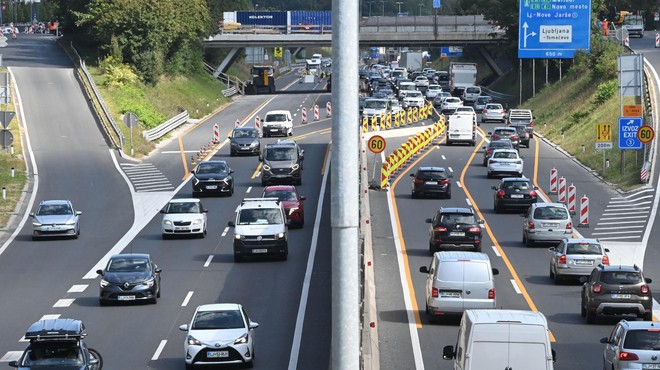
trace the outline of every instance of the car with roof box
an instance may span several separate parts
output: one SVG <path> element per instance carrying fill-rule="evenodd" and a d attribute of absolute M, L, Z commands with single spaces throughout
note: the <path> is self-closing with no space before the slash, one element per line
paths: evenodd
<path fill-rule="evenodd" d="M 286 216 L 282 202 L 277 198 L 244 198 L 236 210 L 236 216 L 234 221 L 229 221 L 228 226 L 234 228 L 233 250 L 235 262 L 241 262 L 247 257 L 275 256 L 282 260 L 286 260 L 288 255 L 288 226 L 290 222 Z"/>

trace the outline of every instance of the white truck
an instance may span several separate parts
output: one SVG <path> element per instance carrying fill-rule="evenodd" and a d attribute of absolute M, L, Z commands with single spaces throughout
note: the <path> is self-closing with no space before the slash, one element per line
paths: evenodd
<path fill-rule="evenodd" d="M 451 145 L 458 142 L 463 143 L 468 143 L 472 146 L 475 146 L 476 142 L 476 124 L 473 118 L 472 114 L 460 113 L 458 114 L 454 114 L 447 116 L 447 130 L 446 145 Z"/>
<path fill-rule="evenodd" d="M 422 70 L 423 64 L 423 57 L 422 52 L 413 52 L 409 51 L 407 52 L 402 52 L 400 58 L 399 62 L 399 66 L 405 68 L 409 71 L 413 71 Z"/>
<path fill-rule="evenodd" d="M 477 85 L 477 63 L 465 63 L 451 62 L 449 71 L 450 79 L 450 91 L 453 96 L 462 97 L 464 90 L 470 87 Z"/>
<path fill-rule="evenodd" d="M 630 14 L 626 14 L 623 22 L 622 27 L 627 30 L 629 35 L 631 36 L 635 35 L 639 37 L 643 37 L 644 31 L 644 23 L 642 15 Z"/>

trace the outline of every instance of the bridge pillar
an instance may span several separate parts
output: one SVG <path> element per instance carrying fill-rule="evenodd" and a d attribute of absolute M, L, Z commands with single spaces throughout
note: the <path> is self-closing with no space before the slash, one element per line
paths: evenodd
<path fill-rule="evenodd" d="M 216 79 L 221 73 L 226 73 L 226 72 L 232 63 L 236 60 L 239 55 L 239 51 L 243 48 L 232 48 L 228 54 L 218 67 L 216 69 L 213 74 L 213 75 Z"/>

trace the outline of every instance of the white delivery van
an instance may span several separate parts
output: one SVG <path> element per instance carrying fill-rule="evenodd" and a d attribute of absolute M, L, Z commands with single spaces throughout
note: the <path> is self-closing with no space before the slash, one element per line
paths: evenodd
<path fill-rule="evenodd" d="M 505 370 L 509 369 L 540 370 L 553 370 L 553 364 L 555 360 L 555 354 L 551 347 L 546 317 L 542 313 L 538 312 L 519 310 L 487 310 L 478 309 L 465 311 L 461 320 L 456 347 L 450 345 L 443 347 L 443 359 L 448 360 L 454 360 L 454 370 Z"/>
<path fill-rule="evenodd" d="M 457 142 L 468 143 L 472 146 L 475 146 L 476 142 L 476 124 L 471 114 L 460 113 L 447 116 L 446 144 L 451 145 Z"/>

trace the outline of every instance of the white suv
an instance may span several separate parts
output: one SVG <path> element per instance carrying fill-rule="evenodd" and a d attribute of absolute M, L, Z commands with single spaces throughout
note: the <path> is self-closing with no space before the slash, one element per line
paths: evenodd
<path fill-rule="evenodd" d="M 254 256 L 277 256 L 282 260 L 286 260 L 288 255 L 288 221 L 282 203 L 276 198 L 245 198 L 237 208 L 235 222 L 230 220 L 227 226 L 234 227 L 234 240 L 233 245 L 235 262 L 241 262 L 245 257 Z"/>
<path fill-rule="evenodd" d="M 263 137 L 268 137 L 273 135 L 277 135 L 292 136 L 293 128 L 293 124 L 291 112 L 287 110 L 276 110 L 274 111 L 270 111 L 266 113 L 264 120 L 262 124 L 262 129 Z"/>

